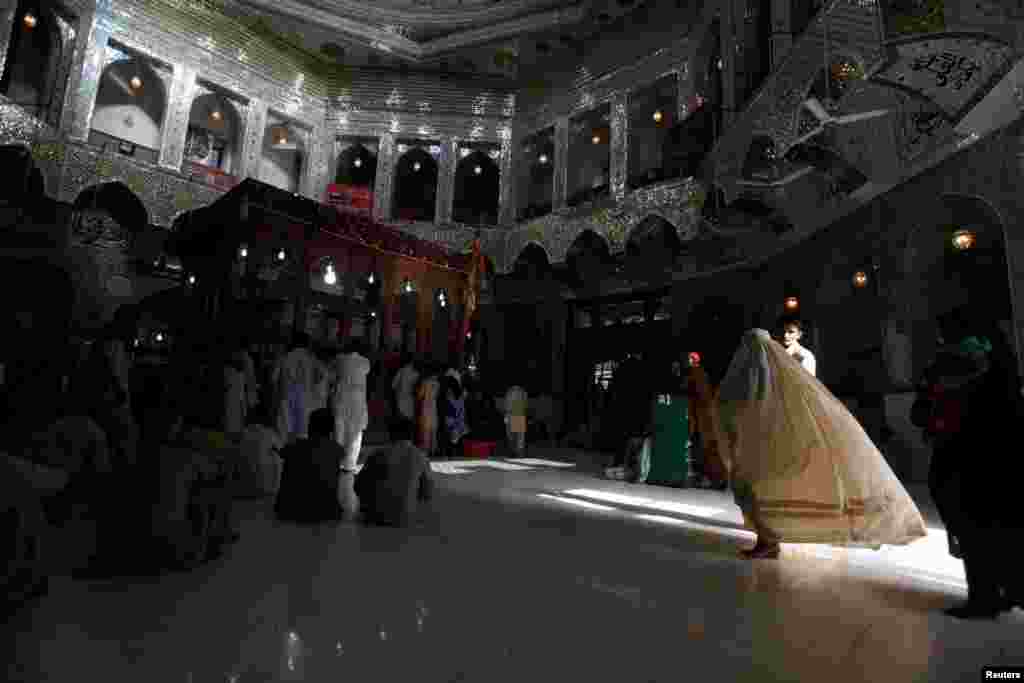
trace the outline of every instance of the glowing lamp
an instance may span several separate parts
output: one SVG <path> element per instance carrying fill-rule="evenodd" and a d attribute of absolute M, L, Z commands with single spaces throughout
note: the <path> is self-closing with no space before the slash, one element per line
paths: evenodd
<path fill-rule="evenodd" d="M 596 145 L 601 143 L 601 138 L 600 136 L 595 134 L 592 138 L 592 143 Z"/>
<path fill-rule="evenodd" d="M 799 302 L 798 298 L 794 296 L 789 296 L 784 301 L 784 306 L 786 310 L 793 311 L 799 308 Z"/>
<path fill-rule="evenodd" d="M 659 110 L 657 110 L 654 112 L 652 117 L 655 123 L 661 123 L 663 119 L 663 113 Z"/>
<path fill-rule="evenodd" d="M 867 285 L 868 281 L 868 274 L 864 271 L 860 270 L 855 272 L 852 278 L 852 283 L 855 288 L 862 289 Z"/>
<path fill-rule="evenodd" d="M 406 293 L 411 293 L 413 290 L 413 286 L 411 281 L 407 279 L 403 284 L 403 291 Z"/>
<path fill-rule="evenodd" d="M 371 311 L 370 313 L 370 317 L 372 318 L 376 318 L 376 313 L 375 311 Z"/>
<path fill-rule="evenodd" d="M 219 110 L 215 110 L 210 113 L 210 118 L 215 121 L 219 121 L 221 120 L 223 115 L 222 114 Z"/>
<path fill-rule="evenodd" d="M 188 284 L 191 285 L 195 285 L 196 283 L 196 277 L 193 275 L 189 275 L 188 278 Z"/>
<path fill-rule="evenodd" d="M 958 251 L 965 251 L 970 249 L 976 245 L 976 235 L 971 230 L 965 229 L 961 229 L 954 232 L 952 239 L 952 246 Z"/>
<path fill-rule="evenodd" d="M 333 267 L 329 267 L 325 273 L 323 277 L 325 284 L 332 286 L 336 284 L 337 280 L 337 276 L 335 271 L 334 271 Z"/>
<path fill-rule="evenodd" d="M 130 87 L 134 90 L 137 90 L 141 88 L 143 84 L 141 78 L 138 76 L 133 76 L 129 83 Z"/>
<path fill-rule="evenodd" d="M 416 172 L 420 171 L 421 167 L 421 163 L 417 161 L 418 162 L 414 162 L 413 167 L 414 172 Z"/>
<path fill-rule="evenodd" d="M 242 259 L 247 258 L 248 254 L 248 250 L 246 245 L 241 245 L 239 249 L 239 255 Z"/>
<path fill-rule="evenodd" d="M 23 18 L 23 22 L 26 28 L 32 30 L 37 24 L 37 18 L 31 13 L 26 13 Z"/>
<path fill-rule="evenodd" d="M 285 251 L 284 249 L 280 249 L 277 254 L 277 257 L 278 261 L 285 261 L 287 256 Z"/>
<path fill-rule="evenodd" d="M 538 159 L 539 163 L 542 164 L 547 164 L 548 162 L 548 156 L 545 154 L 541 154 Z"/>
<path fill-rule="evenodd" d="M 161 343 L 164 341 L 164 336 L 163 334 L 158 332 L 155 336 L 155 338 L 156 342 Z"/>
<path fill-rule="evenodd" d="M 282 136 L 278 139 L 277 144 L 280 145 L 286 145 L 288 141 L 286 137 Z"/>
<path fill-rule="evenodd" d="M 478 165 L 474 167 L 474 174 L 479 175 L 482 173 L 482 167 Z"/>
<path fill-rule="evenodd" d="M 362 165 L 362 159 L 360 158 L 356 158 L 353 163 L 353 164 L 356 168 L 360 168 Z"/>
<path fill-rule="evenodd" d="M 367 280 L 370 285 L 374 284 L 375 278 L 374 274 L 371 272 L 368 276 Z"/>

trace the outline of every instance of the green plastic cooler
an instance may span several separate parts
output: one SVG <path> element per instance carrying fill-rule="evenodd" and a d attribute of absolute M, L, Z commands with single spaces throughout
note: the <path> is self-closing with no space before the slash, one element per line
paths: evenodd
<path fill-rule="evenodd" d="M 686 396 L 661 394 L 655 397 L 652 408 L 652 419 L 653 433 L 650 468 L 646 483 L 670 486 L 686 486 L 690 478 L 690 442 L 688 418 L 688 400 Z"/>

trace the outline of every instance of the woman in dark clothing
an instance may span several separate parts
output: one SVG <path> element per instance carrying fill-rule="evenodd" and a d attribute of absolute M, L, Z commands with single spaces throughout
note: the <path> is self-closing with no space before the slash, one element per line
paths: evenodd
<path fill-rule="evenodd" d="M 457 447 L 467 432 L 464 391 L 458 379 L 446 372 L 440 378 L 440 391 L 438 397 L 438 408 L 439 425 L 438 446 L 443 457 L 452 458 L 457 452 Z"/>
<path fill-rule="evenodd" d="M 960 618 L 992 618 L 1016 605 L 1024 606 L 1024 593 L 1015 563 L 1006 562 L 1003 553 L 1007 536 L 1013 539 L 1024 526 L 1024 513 L 1018 504 L 1021 466 L 1017 460 L 1004 457 L 1007 429 L 1019 419 L 1019 383 L 1012 355 L 983 336 L 972 336 L 964 339 L 937 370 L 939 387 L 957 402 L 945 410 L 938 401 L 934 411 L 945 432 L 935 453 L 930 482 L 937 505 L 949 532 L 958 539 L 968 582 L 967 604 L 947 610 L 948 614 Z M 993 458 L 1000 458 L 997 476 L 993 476 L 993 469 L 969 460 L 970 453 L 984 453 Z"/>

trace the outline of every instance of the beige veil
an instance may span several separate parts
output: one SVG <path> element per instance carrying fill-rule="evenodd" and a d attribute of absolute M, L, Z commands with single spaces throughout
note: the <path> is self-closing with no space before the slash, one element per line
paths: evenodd
<path fill-rule="evenodd" d="M 730 457 L 738 490 L 751 491 L 761 518 L 784 541 L 856 545 L 905 544 L 926 534 L 919 511 L 877 448 L 848 409 L 763 330 L 747 331 L 720 387 L 722 443 Z"/>

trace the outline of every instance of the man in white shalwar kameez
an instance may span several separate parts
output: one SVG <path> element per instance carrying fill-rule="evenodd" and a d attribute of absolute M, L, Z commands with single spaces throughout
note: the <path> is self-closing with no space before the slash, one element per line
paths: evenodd
<path fill-rule="evenodd" d="M 876 447 L 847 408 L 762 329 L 746 332 L 719 390 L 719 440 L 732 463 L 732 482 L 736 500 L 748 524 L 758 535 L 757 546 L 743 554 L 749 558 L 777 558 L 780 543 L 812 543 L 874 547 L 907 544 L 927 534 L 920 512 Z"/>
<path fill-rule="evenodd" d="M 332 394 L 332 406 L 336 426 L 335 437 L 346 453 L 343 469 L 354 470 L 357 464 L 364 430 L 368 427 L 367 378 L 371 368 L 371 362 L 362 353 L 362 345 L 353 344 L 348 347 L 347 351 L 338 355 L 333 362 L 333 370 L 336 380 Z"/>
<path fill-rule="evenodd" d="M 816 359 L 813 353 L 800 344 L 803 334 L 802 324 L 797 320 L 792 320 L 784 323 L 783 328 L 783 346 L 787 354 L 797 360 L 803 368 L 809 372 L 812 376 L 816 376 Z"/>
<path fill-rule="evenodd" d="M 315 392 L 319 378 L 320 364 L 309 349 L 309 337 L 302 333 L 297 333 L 292 350 L 280 359 L 274 369 L 272 380 L 276 388 L 276 406 L 275 424 L 284 442 L 290 443 L 301 438 L 307 438 L 309 417 L 315 408 Z"/>

